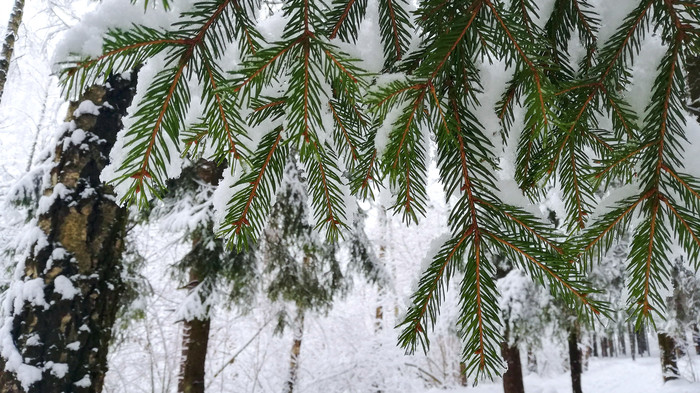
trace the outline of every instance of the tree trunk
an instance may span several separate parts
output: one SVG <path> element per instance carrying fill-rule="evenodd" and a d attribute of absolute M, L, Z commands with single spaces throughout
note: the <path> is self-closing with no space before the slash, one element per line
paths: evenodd
<path fill-rule="evenodd" d="M 626 350 L 625 335 L 623 330 L 620 330 L 618 334 L 619 346 L 620 346 L 621 354 L 624 356 L 626 356 Z"/>
<path fill-rule="evenodd" d="M 182 349 L 182 356 L 178 388 L 178 393 L 204 393 L 204 387 L 205 365 L 210 327 L 210 318 L 196 319 L 185 320 L 183 326 Z M 190 283 L 197 283 L 203 280 L 202 276 L 194 267 L 190 269 Z"/>
<path fill-rule="evenodd" d="M 598 357 L 599 356 L 598 352 L 597 337 L 597 336 L 594 332 L 592 341 L 593 351 L 593 355 L 594 357 Z"/>
<path fill-rule="evenodd" d="M 700 329 L 697 324 L 693 324 L 693 332 L 692 334 L 694 347 L 697 355 L 700 355 Z"/>
<path fill-rule="evenodd" d="M 467 371 L 466 363 L 462 361 L 459 362 L 460 381 L 460 385 L 464 387 L 468 386 Z"/>
<path fill-rule="evenodd" d="M 285 385 L 284 393 L 293 393 L 297 381 L 299 361 L 299 357 L 302 344 L 304 324 L 304 312 L 298 309 L 295 321 L 293 345 L 292 343 L 290 362 L 289 377 Z"/>
<path fill-rule="evenodd" d="M 529 349 L 528 347 L 527 360 L 527 367 L 528 371 L 532 373 L 536 373 L 538 371 L 537 360 L 536 356 L 531 347 Z"/>
<path fill-rule="evenodd" d="M 510 345 L 507 341 L 501 342 L 501 354 L 507 365 L 507 369 L 503 376 L 503 383 L 504 393 L 524 393 L 524 388 L 522 370 L 519 348 L 518 348 L 517 344 Z"/>
<path fill-rule="evenodd" d="M 605 337 L 601 337 L 601 356 L 604 357 L 608 357 L 608 349 L 607 338 Z"/>
<path fill-rule="evenodd" d="M 121 120 L 135 93 L 136 77 L 135 71 L 128 80 L 115 76 L 109 76 L 107 88 L 95 86 L 88 89 L 80 100 L 90 101 L 99 108 L 99 115 L 85 114 L 74 116 L 78 103 L 71 103 L 68 116 L 69 125 L 57 144 L 48 183 L 38 206 L 35 239 L 27 258 L 19 263 L 5 298 L 0 344 L 0 370 L 6 370 L 0 376 L 0 393 L 25 391 L 46 393 L 73 392 L 100 392 L 107 369 L 107 355 L 111 332 L 123 288 L 121 259 L 128 211 L 118 205 L 111 186 L 103 184 L 99 177 L 108 160 L 110 151 L 122 126 Z"/>
<path fill-rule="evenodd" d="M 629 323 L 627 326 L 630 345 L 630 353 L 633 361 L 634 359 L 635 361 L 636 351 L 636 339 L 633 328 Z"/>
<path fill-rule="evenodd" d="M 572 393 L 582 393 L 581 382 L 582 369 L 581 358 L 581 352 L 578 346 L 578 337 L 579 333 L 577 324 L 569 328 L 568 343 L 569 357 L 572 385 Z"/>
<path fill-rule="evenodd" d="M 613 335 L 610 335 L 607 340 L 608 346 L 608 352 L 610 357 L 615 357 L 616 353 L 615 348 Z"/>
<path fill-rule="evenodd" d="M 15 0 L 8 24 L 5 37 L 0 55 L 0 102 L 2 102 L 2 98 L 6 81 L 9 71 L 11 61 L 13 56 L 14 46 L 18 36 L 18 31 L 22 21 L 25 0 Z"/>
<path fill-rule="evenodd" d="M 665 333 L 658 333 L 658 338 L 660 350 L 661 363 L 662 371 L 662 375 L 664 382 L 677 379 L 679 378 L 679 373 L 677 365 L 676 350 L 676 344 L 674 338 Z"/>
<path fill-rule="evenodd" d="M 644 353 L 648 351 L 648 344 L 646 330 L 644 326 L 641 326 L 636 332 L 638 347 L 638 354 L 643 357 Z"/>

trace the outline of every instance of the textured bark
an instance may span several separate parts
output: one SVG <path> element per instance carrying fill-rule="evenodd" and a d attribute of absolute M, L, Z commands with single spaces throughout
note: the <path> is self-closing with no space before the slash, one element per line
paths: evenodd
<path fill-rule="evenodd" d="M 697 324 L 693 324 L 693 334 L 692 332 L 693 341 L 696 353 L 696 354 L 700 355 L 700 329 Z"/>
<path fill-rule="evenodd" d="M 178 388 L 178 393 L 204 393 L 204 387 L 205 365 L 210 327 L 210 318 L 185 320 L 184 322 L 182 344 L 182 358 Z M 190 272 L 190 282 L 200 282 L 203 278 L 194 267 Z"/>
<path fill-rule="evenodd" d="M 524 388 L 521 362 L 520 357 L 520 352 L 517 344 L 509 345 L 508 341 L 501 343 L 501 354 L 507 365 L 507 369 L 503 376 L 503 383 L 504 393 L 524 393 Z"/>
<path fill-rule="evenodd" d="M 582 393 L 581 382 L 582 369 L 581 356 L 581 352 L 578 346 L 579 336 L 578 326 L 573 326 L 569 328 L 568 343 L 569 357 L 572 385 L 572 393 Z"/>
<path fill-rule="evenodd" d="M 633 361 L 634 359 L 635 361 L 636 351 L 636 337 L 634 333 L 633 327 L 629 324 L 627 326 L 630 345 L 630 353 Z"/>
<path fill-rule="evenodd" d="M 293 344 L 291 350 L 290 362 L 289 377 L 285 385 L 284 393 L 293 393 L 297 380 L 299 364 L 299 357 L 302 344 L 304 324 L 304 313 L 302 310 L 298 310 L 296 319 L 295 320 Z"/>
<path fill-rule="evenodd" d="M 44 393 L 73 392 L 101 392 L 107 367 L 106 359 L 112 328 L 123 287 L 121 257 L 128 211 L 117 204 L 112 188 L 102 183 L 98 177 L 108 161 L 110 151 L 122 126 L 121 120 L 135 93 L 136 73 L 128 80 L 112 75 L 108 81 L 109 88 L 91 87 L 80 100 L 90 100 L 99 107 L 99 115 L 83 114 L 75 118 L 73 114 L 79 103 L 71 103 L 67 119 L 74 121 L 75 129 L 84 130 L 86 135 L 82 142 L 74 145 L 72 128 L 61 137 L 55 149 L 54 165 L 50 173 L 51 183 L 44 193 L 43 202 L 50 207 L 43 209 L 37 220 L 43 237 L 34 244 L 28 258 L 19 264 L 15 279 L 9 289 L 2 330 L 12 337 L 3 337 L 2 348 L 3 357 L 14 352 L 15 361 L 8 363 L 5 357 L 0 359 L 0 370 L 8 370 L 0 375 L 0 392 L 23 392 L 16 372 L 18 367 L 41 374 L 41 379 L 30 385 L 27 391 Z M 22 288 L 39 283 L 46 306 L 33 299 L 22 298 Z M 59 275 L 64 284 L 68 279 L 78 292 L 65 298 L 56 284 Z M 20 355 L 23 362 L 18 366 L 16 361 Z"/>
<path fill-rule="evenodd" d="M 663 333 L 658 333 L 658 339 L 660 350 L 661 363 L 662 371 L 662 375 L 664 382 L 677 379 L 679 378 L 678 365 L 677 367 L 676 345 L 675 340 L 670 335 Z"/>
<path fill-rule="evenodd" d="M 1 103 L 7 77 L 9 70 L 10 63 L 12 59 L 14 50 L 14 46 L 18 36 L 18 31 L 22 21 L 25 0 L 15 0 L 8 24 L 5 37 L 0 55 L 0 101 Z"/>

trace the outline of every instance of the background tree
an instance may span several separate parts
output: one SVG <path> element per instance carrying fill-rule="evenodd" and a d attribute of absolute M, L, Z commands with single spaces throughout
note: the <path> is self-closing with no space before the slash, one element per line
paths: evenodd
<path fill-rule="evenodd" d="M 223 239 L 217 237 L 214 228 L 215 217 L 212 199 L 213 192 L 218 185 L 225 167 L 212 161 L 201 159 L 185 168 L 178 179 L 169 181 L 168 193 L 152 212 L 149 218 L 161 220 L 164 227 L 171 231 L 184 231 L 184 238 L 192 242 L 192 248 L 174 268 L 184 282 L 183 286 L 189 293 L 180 308 L 183 322 L 182 337 L 182 356 L 178 386 L 178 391 L 182 393 L 202 393 L 205 388 L 205 367 L 212 309 L 225 293 L 223 304 L 242 306 L 252 298 L 256 288 L 257 266 L 254 251 L 243 253 L 226 249 Z"/>
<path fill-rule="evenodd" d="M 293 306 L 291 310 L 285 308 L 280 313 L 278 330 L 290 324 L 293 329 L 293 342 L 291 350 L 289 376 L 283 392 L 292 393 L 297 381 L 300 354 L 306 314 L 311 311 L 322 312 L 330 308 L 335 298 L 348 287 L 338 259 L 336 245 L 322 240 L 309 222 L 305 177 L 302 171 L 298 168 L 295 153 L 292 152 L 285 169 L 281 187 L 264 233 L 262 251 L 264 267 L 263 272 L 268 278 L 267 293 L 272 301 L 283 301 Z M 355 248 L 356 252 L 366 253 Z M 366 269 L 371 266 L 365 262 Z"/>

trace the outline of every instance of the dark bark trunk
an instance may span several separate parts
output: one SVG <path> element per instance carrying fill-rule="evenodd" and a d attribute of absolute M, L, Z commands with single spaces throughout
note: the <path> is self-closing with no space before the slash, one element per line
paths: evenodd
<path fill-rule="evenodd" d="M 598 349 L 597 340 L 597 336 L 594 332 L 592 341 L 593 349 L 593 356 L 597 357 L 599 356 Z"/>
<path fill-rule="evenodd" d="M 204 393 L 205 381 L 205 365 L 207 353 L 207 349 L 210 327 L 210 318 L 184 320 L 182 343 L 182 357 L 178 387 L 178 393 Z M 203 278 L 196 268 L 190 268 L 190 282 L 201 282 Z"/>
<path fill-rule="evenodd" d="M 51 183 L 44 192 L 37 219 L 39 239 L 32 247 L 29 257 L 18 265 L 18 272 L 7 293 L 9 308 L 3 311 L 6 323 L 2 328 L 6 335 L 0 344 L 4 356 L 0 361 L 0 369 L 7 371 L 0 375 L 0 392 L 19 392 L 21 384 L 29 392 L 53 393 L 64 392 L 101 392 L 107 367 L 107 353 L 113 325 L 123 289 L 121 257 L 128 211 L 118 205 L 111 186 L 103 184 L 99 177 L 108 160 L 110 151 L 122 126 L 121 120 L 135 93 L 136 77 L 134 72 L 129 81 L 117 76 L 110 76 L 107 87 L 91 87 L 81 99 L 91 101 L 99 107 L 99 115 L 85 114 L 72 116 L 79 103 L 71 103 L 68 118 L 75 123 L 60 139 L 55 150 L 54 165 L 50 172 Z M 38 298 L 29 298 L 21 293 L 33 287 L 39 290 L 31 292 Z M 73 130 L 84 130 L 85 138 L 75 134 Z"/>
<path fill-rule="evenodd" d="M 635 361 L 636 351 L 636 339 L 633 328 L 632 326 L 628 324 L 627 326 L 630 345 L 630 353 L 633 361 L 634 359 Z"/>
<path fill-rule="evenodd" d="M 641 326 L 636 332 L 638 347 L 638 354 L 643 357 L 644 353 L 648 351 L 648 344 L 646 330 L 644 326 Z"/>
<path fill-rule="evenodd" d="M 507 369 L 503 376 L 503 383 L 504 393 L 524 393 L 524 388 L 521 362 L 520 357 L 520 352 L 517 344 L 511 345 L 504 341 L 501 345 L 501 354 L 507 365 Z"/>
<path fill-rule="evenodd" d="M 614 343 L 614 339 L 612 335 L 610 335 L 607 340 L 608 346 L 608 352 L 610 357 L 612 357 L 616 356 L 615 346 Z"/>
<path fill-rule="evenodd" d="M 696 354 L 700 355 L 700 329 L 697 324 L 693 324 L 693 336 L 692 334 L 694 346 L 695 348 Z"/>
<path fill-rule="evenodd" d="M 0 101 L 1 103 L 4 90 L 4 88 L 9 72 L 10 65 L 13 55 L 15 43 L 18 37 L 18 31 L 22 21 L 25 0 L 15 0 L 11 15 L 8 23 L 5 37 L 0 55 Z"/>
<path fill-rule="evenodd" d="M 675 340 L 670 335 L 663 333 L 658 333 L 658 338 L 660 350 L 661 363 L 662 371 L 662 375 L 664 382 L 677 379 L 679 378 L 679 374 L 677 365 L 676 348 Z"/>
<path fill-rule="evenodd" d="M 298 377 L 299 357 L 302 344 L 304 324 L 304 312 L 298 309 L 295 321 L 293 342 L 291 350 L 290 362 L 289 377 L 285 385 L 284 393 L 293 393 Z"/>
<path fill-rule="evenodd" d="M 607 338 L 605 337 L 601 337 L 601 356 L 604 357 L 608 357 L 608 347 Z"/>
<path fill-rule="evenodd" d="M 581 358 L 581 352 L 578 346 L 579 336 L 578 326 L 571 326 L 569 330 L 568 340 L 569 358 L 572 386 L 572 393 L 582 393 L 581 382 L 582 369 Z"/>

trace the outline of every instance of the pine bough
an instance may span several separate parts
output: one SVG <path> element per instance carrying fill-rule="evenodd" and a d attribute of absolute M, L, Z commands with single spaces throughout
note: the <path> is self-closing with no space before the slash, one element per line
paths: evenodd
<path fill-rule="evenodd" d="M 413 12 L 406 0 L 285 0 L 280 6 L 285 22 L 282 38 L 268 43 L 257 30 L 260 14 L 281 4 L 248 0 L 201 0 L 167 30 L 139 26 L 108 31 L 101 56 L 93 58 L 74 57 L 62 65 L 62 82 L 70 95 L 113 72 L 128 70 L 159 56 L 166 60 L 133 114 L 134 121 L 124 137 L 127 154 L 121 159 L 116 183 L 128 185 L 122 201 L 144 203 L 163 192 L 167 165 L 177 153 L 228 161 L 234 181 L 220 233 L 239 249 L 253 244 L 260 235 L 290 152 L 297 151 L 308 176 L 309 197 L 317 227 L 333 240 L 343 235 L 351 218 L 345 203 L 349 197 L 372 198 L 379 186 L 389 186 L 395 197 L 392 209 L 409 223 L 417 221 L 426 210 L 428 160 L 435 160 L 446 196 L 454 202 L 449 221 L 452 236 L 437 252 L 422 277 L 401 327 L 400 344 L 409 350 L 429 345 L 428 332 L 435 322 L 449 279 L 460 274 L 461 330 L 469 373 L 476 378 L 497 374 L 502 366 L 498 350 L 501 338 L 493 256 L 506 256 L 576 310 L 584 320 L 607 312 L 606 305 L 588 296 L 596 292 L 583 277 L 590 261 L 598 259 L 622 232 L 634 230 L 629 259 L 629 309 L 638 324 L 658 316 L 664 308 L 661 292 L 669 279 L 670 249 L 678 244 L 696 264 L 700 250 L 700 180 L 684 172 L 686 58 L 698 55 L 700 8 L 693 2 L 669 0 L 640 0 L 605 43 L 597 40 L 600 23 L 596 8 L 584 0 L 556 0 L 542 27 L 534 22 L 539 8 L 532 0 L 423 0 Z M 564 235 L 522 208 L 503 203 L 495 173 L 502 155 L 489 136 L 500 132 L 504 140 L 517 140 L 516 179 L 521 190 L 534 202 L 540 200 L 547 185 L 560 187 L 567 213 Z M 652 33 L 663 40 L 665 53 L 657 68 L 649 107 L 635 111 L 628 98 L 633 62 L 643 43 Z M 355 45 L 364 22 L 376 22 L 383 49 L 383 70 L 380 75 L 363 71 L 359 62 L 340 48 Z M 504 63 L 513 74 L 495 108 L 481 106 L 476 94 L 482 88 L 482 74 L 476 65 L 494 60 Z M 624 182 L 637 190 L 601 215 L 591 218 L 596 192 L 605 192 Z M 193 86 L 201 92 L 201 115 L 196 124 L 186 124 Z M 486 128 L 478 119 L 479 111 L 495 111 L 501 122 L 499 129 Z M 576 65 L 569 54 L 569 44 L 577 40 L 586 52 Z M 236 47 L 241 57 L 236 65 L 226 61 L 224 54 Z M 515 121 L 515 108 L 523 109 L 523 121 Z"/>

